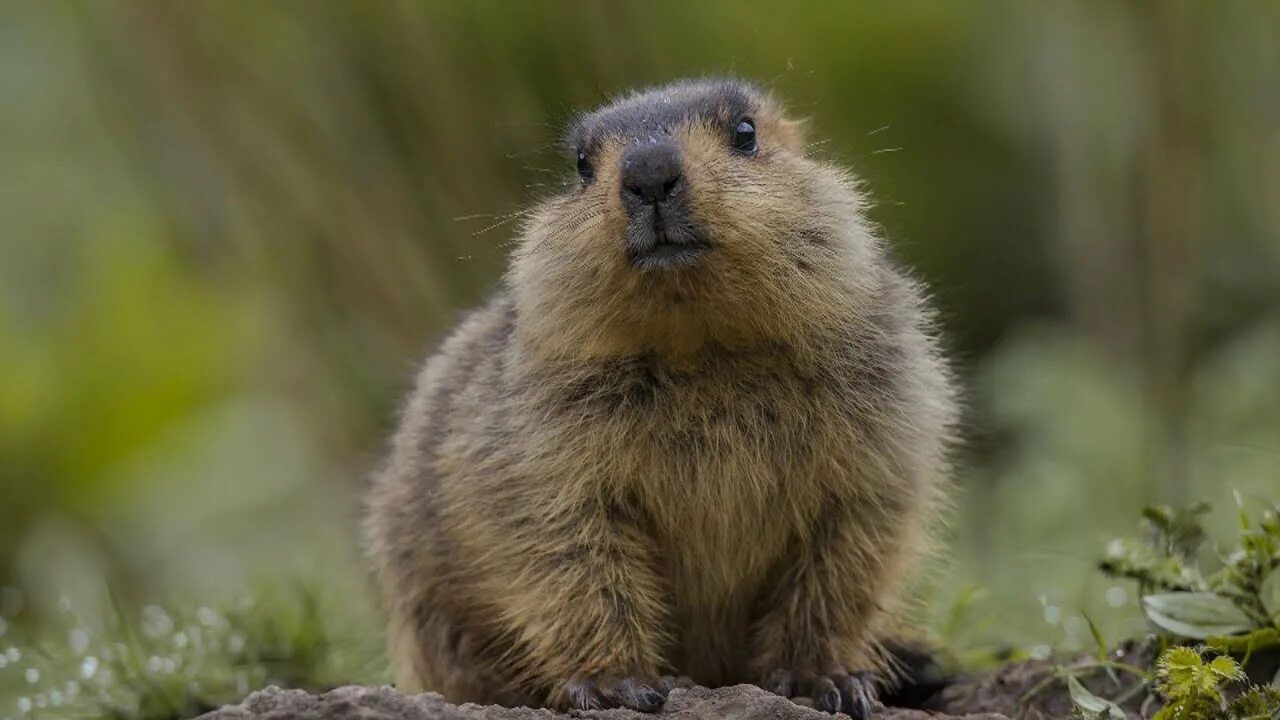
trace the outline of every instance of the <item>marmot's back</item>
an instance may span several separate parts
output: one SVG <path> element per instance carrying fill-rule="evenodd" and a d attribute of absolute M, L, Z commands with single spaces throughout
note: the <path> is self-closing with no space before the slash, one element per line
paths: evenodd
<path fill-rule="evenodd" d="M 503 291 L 461 325 L 425 367 L 369 501 L 368 541 L 389 601 L 392 655 L 401 687 L 439 691 L 454 701 L 655 708 L 679 675 L 707 685 L 751 681 L 785 694 L 810 696 L 820 708 L 866 714 L 866 671 L 878 668 L 877 639 L 888 626 L 902 580 L 922 551 L 946 475 L 946 446 L 955 404 L 917 287 L 892 268 L 861 215 L 862 201 L 843 173 L 805 157 L 799 133 L 768 97 L 741 83 L 697 80 L 629 96 L 581 119 L 569 137 L 581 180 L 532 212 Z"/>

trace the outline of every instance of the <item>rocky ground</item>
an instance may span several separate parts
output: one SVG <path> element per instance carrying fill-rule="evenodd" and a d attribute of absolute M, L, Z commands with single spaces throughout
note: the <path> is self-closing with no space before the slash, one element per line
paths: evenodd
<path fill-rule="evenodd" d="M 388 687 L 345 686 L 322 694 L 270 688 L 252 694 L 241 703 L 206 714 L 201 720 L 335 720 L 339 718 L 358 720 L 566 720 L 571 717 L 606 720 L 822 720 L 831 716 L 748 685 L 711 689 L 697 688 L 673 690 L 663 710 L 649 717 L 629 710 L 576 711 L 567 715 L 543 709 L 451 704 L 437 694 L 404 695 Z M 1049 677 L 1055 666 L 1049 662 L 1012 663 L 989 675 L 958 680 L 930 702 L 930 710 L 877 707 L 872 716 L 877 720 L 943 720 L 963 718 L 968 720 L 1057 719 L 1069 717 L 1072 705 L 1062 681 L 1046 684 L 1029 699 L 1027 695 Z M 1093 689 L 1115 697 L 1121 689 L 1102 672 L 1087 683 Z M 1139 717 L 1134 706 L 1131 717 Z"/>
<path fill-rule="evenodd" d="M 403 695 L 388 687 L 346 686 L 318 696 L 302 691 L 271 688 L 252 694 L 241 703 L 205 715 L 202 720 L 348 720 L 555 720 L 568 717 L 607 720 L 677 720 L 822 720 L 832 716 L 747 685 L 715 689 L 699 688 L 673 690 L 664 708 L 658 714 L 647 716 L 630 710 L 578 711 L 565 715 L 542 709 L 450 704 L 437 694 Z M 873 717 L 885 720 L 919 720 L 963 717 L 972 720 L 1003 720 L 1007 715 L 995 714 L 940 715 L 921 710 L 879 709 Z"/>

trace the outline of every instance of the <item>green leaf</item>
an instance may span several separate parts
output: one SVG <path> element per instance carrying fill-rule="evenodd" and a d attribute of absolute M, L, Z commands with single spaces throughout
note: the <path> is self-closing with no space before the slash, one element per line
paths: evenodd
<path fill-rule="evenodd" d="M 1142 511 L 1142 515 L 1157 528 L 1167 533 L 1171 531 L 1174 521 L 1174 512 L 1172 508 L 1168 506 L 1147 506 Z"/>
<path fill-rule="evenodd" d="M 1171 697 L 1178 697 L 1194 691 L 1197 686 L 1197 679 L 1203 670 L 1203 658 L 1197 650 L 1181 646 L 1175 646 L 1162 653 L 1157 662 L 1158 673 L 1163 681 L 1162 692 Z"/>
<path fill-rule="evenodd" d="M 1073 676 L 1068 676 L 1067 681 L 1070 695 L 1075 705 L 1079 708 L 1086 718 L 1102 720 L 1124 720 L 1127 714 L 1115 703 L 1095 695 L 1086 688 Z"/>
<path fill-rule="evenodd" d="M 1226 655 L 1215 657 L 1207 666 L 1208 670 L 1222 680 L 1236 681 L 1244 677 L 1243 672 L 1239 664 L 1232 658 Z"/>
<path fill-rule="evenodd" d="M 1248 616 L 1229 599 L 1213 593 L 1195 592 L 1176 592 L 1143 596 L 1143 604 L 1147 615 L 1156 625 L 1176 635 L 1196 639 L 1205 639 L 1209 637 L 1235 635 L 1251 630 L 1253 625 Z"/>
<path fill-rule="evenodd" d="M 1086 613 L 1082 613 L 1097 647 L 1096 654 L 1097 659 L 1101 662 L 1107 661 L 1107 647 L 1104 636 L 1092 618 Z"/>
<path fill-rule="evenodd" d="M 1259 594 L 1262 604 L 1273 624 L 1280 628 L 1280 566 L 1273 568 L 1261 584 Z"/>

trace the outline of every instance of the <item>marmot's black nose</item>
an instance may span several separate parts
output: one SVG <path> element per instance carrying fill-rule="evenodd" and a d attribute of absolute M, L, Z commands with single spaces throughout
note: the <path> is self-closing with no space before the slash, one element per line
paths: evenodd
<path fill-rule="evenodd" d="M 624 205 L 630 210 L 639 204 L 656 203 L 665 200 L 680 184 L 682 172 L 679 148 L 673 141 L 665 140 L 660 142 L 636 144 L 625 151 L 621 161 L 621 174 Z"/>

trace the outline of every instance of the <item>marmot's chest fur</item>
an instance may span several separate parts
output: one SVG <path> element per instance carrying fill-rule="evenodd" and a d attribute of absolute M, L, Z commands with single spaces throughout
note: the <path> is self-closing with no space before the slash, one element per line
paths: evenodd
<path fill-rule="evenodd" d="M 560 496 L 547 490 L 545 477 L 556 477 L 567 488 L 591 487 L 616 528 L 630 527 L 645 534 L 656 556 L 650 561 L 666 586 L 680 589 L 670 595 L 673 658 L 684 674 L 710 684 L 748 680 L 752 615 L 784 579 L 795 553 L 821 531 L 828 508 L 859 499 L 870 502 L 882 491 L 875 476 L 850 477 L 847 471 L 869 460 L 858 454 L 877 441 L 876 419 L 889 419 L 891 407 L 873 407 L 886 388 L 862 395 L 863 408 L 849 407 L 845 399 L 869 370 L 860 354 L 842 353 L 839 361 L 804 368 L 786 349 L 767 345 L 745 350 L 712 349 L 676 364 L 645 355 L 494 378 L 494 386 L 536 388 L 507 404 L 497 392 L 490 415 L 496 437 L 538 437 L 538 453 L 517 442 L 495 448 L 490 434 L 477 434 L 470 448 L 460 433 L 454 453 L 485 476 L 454 484 L 441 506 L 459 528 L 456 543 L 478 538 L 473 507 L 519 507 L 545 520 L 556 512 Z M 495 537 L 511 530 L 520 511 L 486 517 Z M 546 492 L 545 505 L 529 500 Z M 484 540 L 473 551 L 487 553 Z"/>
<path fill-rule="evenodd" d="M 681 676 L 705 684 L 753 682 L 781 694 L 808 696 L 819 708 L 864 716 L 871 686 L 860 672 L 881 666 L 878 642 L 891 625 L 898 592 L 923 550 L 946 482 L 948 437 L 956 412 L 948 375 L 937 350 L 920 289 L 893 266 L 863 218 L 861 196 L 839 170 L 806 157 L 798 130 L 766 95 L 740 82 L 699 80 L 628 97 L 582 119 L 570 137 L 580 181 L 531 213 L 503 291 L 459 326 L 420 374 L 386 465 L 371 490 L 366 538 L 389 602 L 391 655 L 402 687 L 440 691 L 452 700 L 653 710 Z"/>
<path fill-rule="evenodd" d="M 548 393 L 551 407 L 569 408 L 580 417 L 565 425 L 556 445 L 569 456 L 601 458 L 592 471 L 608 477 L 618 500 L 648 526 L 670 562 L 664 570 L 671 582 L 684 588 L 681 599 L 692 607 L 723 608 L 750 598 L 792 535 L 803 531 L 803 522 L 817 511 L 823 463 L 852 455 L 852 445 L 830 448 L 833 433 L 830 392 L 817 377 L 803 373 L 783 351 L 769 348 L 743 353 L 714 352 L 691 367 L 672 367 L 650 357 L 633 358 L 601 368 L 563 389 L 567 396 Z"/>

